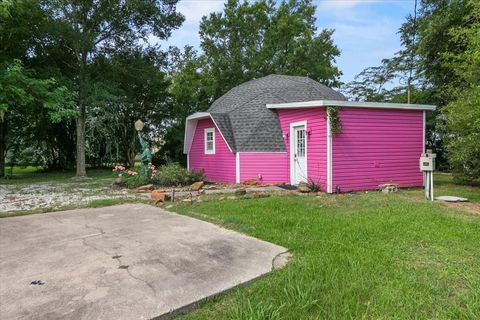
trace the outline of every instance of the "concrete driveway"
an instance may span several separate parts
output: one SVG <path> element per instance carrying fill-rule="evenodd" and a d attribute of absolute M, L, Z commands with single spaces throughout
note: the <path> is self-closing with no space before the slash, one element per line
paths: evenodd
<path fill-rule="evenodd" d="M 175 214 L 151 206 L 135 204 L 95 209 L 85 209 L 0 219 L 0 319 L 148 319 L 162 315 L 261 276 L 272 270 L 272 261 L 287 249 L 276 245 L 250 237 L 195 219 Z M 30 284 L 38 279 L 44 284 Z"/>

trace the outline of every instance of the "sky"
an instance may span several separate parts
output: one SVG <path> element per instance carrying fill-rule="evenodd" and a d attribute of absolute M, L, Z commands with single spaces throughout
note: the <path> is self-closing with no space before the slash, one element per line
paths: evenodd
<path fill-rule="evenodd" d="M 317 29 L 334 29 L 333 40 L 341 52 L 335 63 L 343 73 L 340 80 L 345 83 L 352 81 L 357 74 L 367 67 L 380 65 L 381 59 L 390 57 L 401 48 L 398 30 L 407 15 L 414 11 L 414 0 L 313 0 L 316 7 Z M 161 45 L 182 47 L 188 44 L 198 48 L 200 41 L 198 31 L 202 16 L 207 15 L 212 12 L 221 12 L 224 6 L 224 0 L 180 0 L 176 9 L 185 16 L 185 21 L 181 27 L 173 32 L 171 37 Z"/>

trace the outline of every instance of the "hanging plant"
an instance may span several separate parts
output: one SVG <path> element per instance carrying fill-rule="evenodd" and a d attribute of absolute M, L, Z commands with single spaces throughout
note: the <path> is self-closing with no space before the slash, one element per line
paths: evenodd
<path fill-rule="evenodd" d="M 326 109 L 328 115 L 330 119 L 330 129 L 333 136 L 342 132 L 342 125 L 341 120 L 339 116 L 339 109 L 341 108 L 334 106 L 328 106 Z"/>

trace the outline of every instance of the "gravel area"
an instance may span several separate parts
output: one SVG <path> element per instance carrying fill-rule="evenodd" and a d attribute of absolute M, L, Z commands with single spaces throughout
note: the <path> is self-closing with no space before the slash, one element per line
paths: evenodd
<path fill-rule="evenodd" d="M 129 193 L 127 190 L 113 190 L 109 187 L 101 186 L 91 186 L 84 184 L 60 183 L 37 183 L 39 184 L 17 185 L 0 185 L 0 212 L 10 212 L 30 210 L 35 210 L 45 208 L 53 209 L 71 206 L 79 206 L 86 205 L 94 201 L 99 200 L 125 198 L 135 200 L 133 199 L 145 198 L 145 195 Z"/>

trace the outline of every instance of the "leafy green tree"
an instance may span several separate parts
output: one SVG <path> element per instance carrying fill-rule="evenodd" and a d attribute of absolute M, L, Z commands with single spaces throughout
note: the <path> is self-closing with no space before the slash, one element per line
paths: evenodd
<path fill-rule="evenodd" d="M 143 41 L 152 35 L 162 39 L 168 38 L 172 30 L 180 26 L 183 21 L 183 16 L 175 11 L 177 0 L 96 1 L 86 0 L 77 1 L 61 0 L 40 0 L 40 7 L 51 22 L 49 33 L 50 41 L 44 45 L 52 44 L 51 52 L 57 50 L 70 53 L 74 58 L 68 66 L 60 66 L 64 76 L 68 77 L 70 85 L 76 96 L 76 108 L 78 115 L 76 122 L 76 176 L 86 176 L 85 166 L 86 162 L 86 128 L 87 114 L 90 109 L 103 106 L 111 100 L 112 94 L 107 86 L 95 81 L 95 73 L 94 62 L 98 59 L 112 55 L 126 48 L 130 48 Z"/>
<path fill-rule="evenodd" d="M 175 47 L 170 48 L 169 54 L 168 67 L 168 71 L 170 84 L 168 90 L 171 101 L 169 111 L 168 121 L 165 124 L 165 129 L 163 138 L 164 142 L 159 151 L 154 157 L 155 164 L 159 165 L 170 161 L 179 162 L 186 165 L 185 157 L 183 153 L 183 142 L 185 123 L 185 118 L 194 112 L 206 110 L 211 102 L 211 98 L 207 92 L 206 85 L 208 81 L 206 74 L 203 67 L 205 63 L 205 57 L 198 55 L 197 51 L 190 46 L 186 46 L 182 51 Z"/>
<path fill-rule="evenodd" d="M 45 107 L 51 110 L 51 117 L 55 119 L 66 115 L 62 114 L 63 108 L 57 106 L 69 102 L 70 94 L 66 87 L 58 86 L 54 79 L 37 79 L 24 69 L 20 61 L 16 60 L 11 63 L 3 63 L 0 67 L 0 177 L 5 176 L 6 139 L 9 129 L 9 120 L 13 118 L 15 114 L 20 115 L 28 113 L 26 108 L 38 105 Z M 28 123 L 24 123 L 23 126 L 28 126 Z"/>
<path fill-rule="evenodd" d="M 165 121 L 171 117 L 171 105 L 167 91 L 169 82 L 163 69 L 166 62 L 163 54 L 159 53 L 156 49 L 129 48 L 112 56 L 97 60 L 95 64 L 96 73 L 95 78 L 105 86 L 109 87 L 113 97 L 100 108 L 93 108 L 87 120 L 88 125 L 87 136 L 87 155 L 88 163 L 95 166 L 106 163 L 119 162 L 133 167 L 137 148 L 137 135 L 133 125 L 136 120 L 141 119 L 146 123 L 145 131 L 149 132 L 153 148 L 159 139 L 155 139 L 162 134 Z"/>
<path fill-rule="evenodd" d="M 275 1 L 269 0 L 263 0 L 252 2 L 236 0 L 228 0 L 222 13 L 213 13 L 203 18 L 200 27 L 201 46 L 205 54 L 205 71 L 210 81 L 204 85 L 215 99 L 236 85 L 252 79 L 274 73 L 306 76 L 331 86 L 339 85 L 338 79 L 340 72 L 334 65 L 335 59 L 340 53 L 331 38 L 333 30 L 323 30 L 318 32 L 315 26 L 315 7 L 310 0 L 294 0 L 282 1 L 277 5 Z"/>
<path fill-rule="evenodd" d="M 443 108 L 445 118 L 447 147 L 449 158 L 457 180 L 470 182 L 480 178 L 480 2 L 471 0 L 466 2 L 469 14 L 465 15 L 461 24 L 449 29 L 449 34 L 452 42 L 460 44 L 465 49 L 460 51 L 448 51 L 443 53 L 441 57 L 442 61 L 440 68 L 447 70 L 452 70 L 454 76 L 451 82 L 446 86 L 448 92 L 454 100 Z"/>

